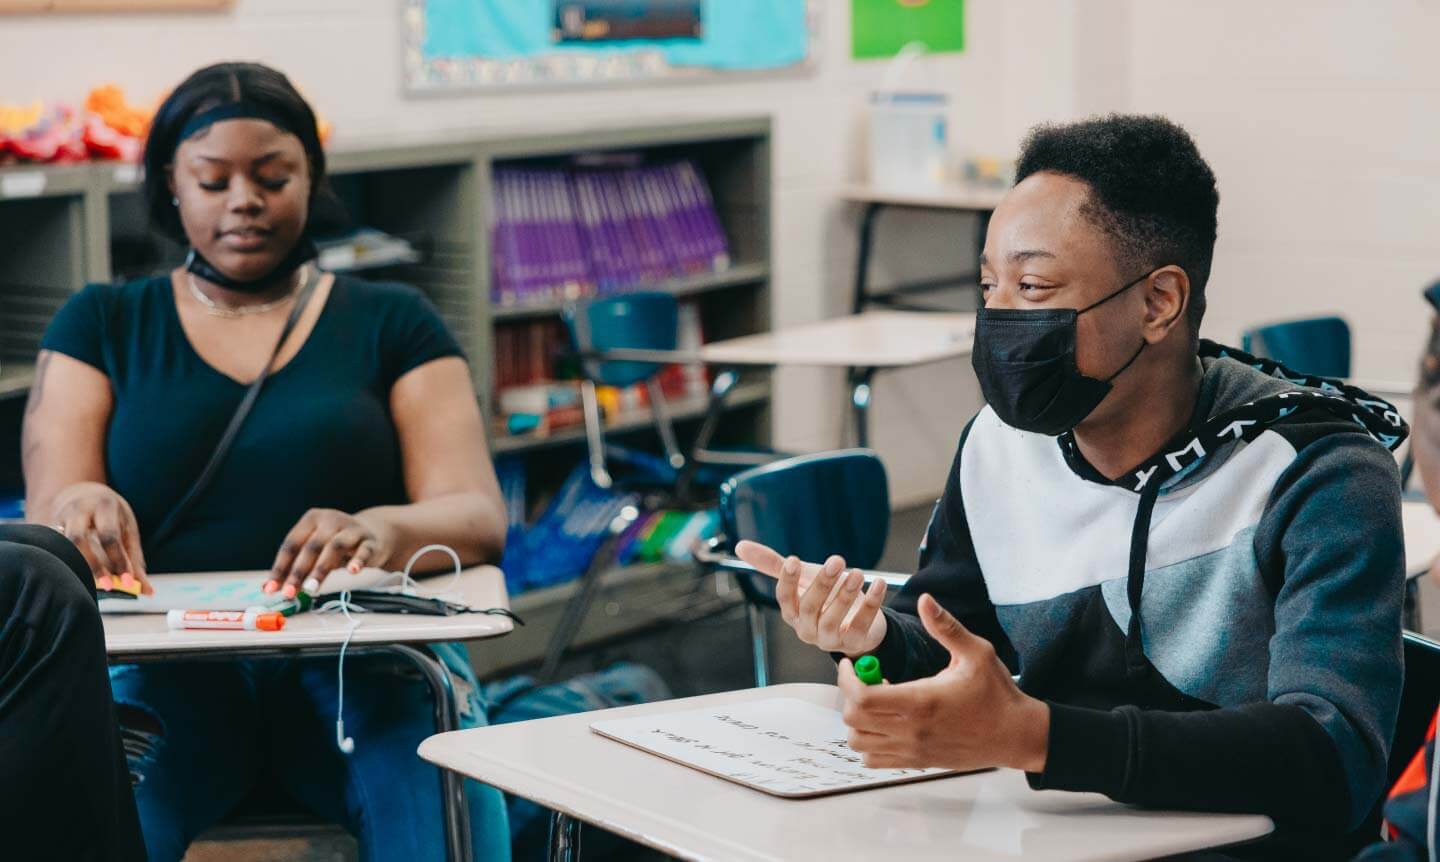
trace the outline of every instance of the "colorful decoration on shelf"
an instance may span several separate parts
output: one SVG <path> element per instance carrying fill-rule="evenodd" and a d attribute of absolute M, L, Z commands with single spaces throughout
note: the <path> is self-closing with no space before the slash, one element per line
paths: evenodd
<path fill-rule="evenodd" d="M 90 90 L 81 111 L 66 103 L 39 101 L 26 105 L 0 104 L 0 166 L 12 163 L 72 163 L 93 160 L 114 160 L 133 163 L 139 162 L 153 116 L 163 96 L 151 107 L 141 107 L 127 101 L 124 90 L 116 84 L 107 83 Z M 317 115 L 321 142 L 327 142 L 333 131 L 332 123 Z"/>

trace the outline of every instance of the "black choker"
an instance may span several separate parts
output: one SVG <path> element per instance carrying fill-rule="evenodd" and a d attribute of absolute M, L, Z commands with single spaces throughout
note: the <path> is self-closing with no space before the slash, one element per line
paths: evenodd
<path fill-rule="evenodd" d="M 318 256 L 318 249 L 311 238 L 303 236 L 282 262 L 261 278 L 245 281 L 233 279 L 217 269 L 192 247 L 184 264 L 189 272 L 227 290 L 245 293 L 258 293 L 274 286 L 277 282 L 286 280 L 300 267 Z"/>

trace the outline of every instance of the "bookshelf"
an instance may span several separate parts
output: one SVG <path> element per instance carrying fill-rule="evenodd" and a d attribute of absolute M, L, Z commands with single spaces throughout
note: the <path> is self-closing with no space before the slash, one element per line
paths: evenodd
<path fill-rule="evenodd" d="M 707 183 L 730 246 L 730 265 L 723 270 L 673 278 L 636 288 L 666 290 L 698 306 L 705 338 L 715 340 L 764 331 L 770 322 L 771 127 L 767 116 L 656 119 L 642 122 L 492 129 L 485 132 L 336 141 L 327 153 L 331 183 L 353 226 L 376 228 L 409 241 L 419 259 L 365 270 L 362 277 L 411 283 L 431 297 L 471 358 L 477 395 L 487 419 L 494 415 L 495 328 L 557 317 L 559 301 L 504 307 L 491 301 L 492 255 L 490 229 L 494 216 L 494 171 L 509 166 L 573 164 L 580 160 L 639 154 L 646 159 L 687 158 L 696 164 Z M 0 491 L 20 489 L 19 426 L 38 343 L 51 316 L 71 294 L 90 282 L 118 281 L 164 270 L 180 261 L 184 250 L 148 229 L 135 165 L 91 163 L 80 166 L 0 166 L 0 229 L 7 251 L 0 259 L 0 452 Z M 545 437 L 491 435 L 492 452 L 525 459 L 534 492 L 545 494 L 584 453 L 584 434 L 576 427 Z M 770 375 L 760 371 L 748 374 L 732 394 L 715 440 L 720 443 L 768 444 Z M 609 432 L 632 443 L 653 434 L 648 411 L 612 417 Z M 705 410 L 703 397 L 670 404 L 682 436 L 693 432 Z M 564 602 L 564 591 L 550 590 L 527 602 Z M 663 579 L 661 569 L 625 573 L 625 577 Z"/>
<path fill-rule="evenodd" d="M 470 355 L 483 408 L 489 413 L 492 330 L 495 325 L 558 315 L 560 302 L 501 307 L 491 302 L 491 176 L 498 165 L 565 162 L 581 157 L 621 153 L 694 157 L 712 190 L 718 214 L 731 242 L 732 264 L 727 269 L 640 286 L 701 300 L 706 337 L 712 340 L 764 330 L 769 323 L 770 125 L 767 117 L 670 119 L 641 124 L 503 130 L 455 137 L 444 142 L 413 138 L 342 142 L 328 152 L 331 182 L 353 225 L 377 228 L 409 240 L 421 254 L 419 262 L 365 269 L 364 277 L 414 283 L 433 300 Z M 0 394 L 24 394 L 25 374 L 48 320 L 69 295 L 90 281 L 119 281 L 166 269 L 180 262 L 184 249 L 149 230 L 138 190 L 140 174 L 135 166 L 102 162 L 71 166 L 17 166 L 0 168 L 0 232 L 13 250 L 0 263 Z M 505 451 L 556 447 L 554 439 L 506 440 Z"/>

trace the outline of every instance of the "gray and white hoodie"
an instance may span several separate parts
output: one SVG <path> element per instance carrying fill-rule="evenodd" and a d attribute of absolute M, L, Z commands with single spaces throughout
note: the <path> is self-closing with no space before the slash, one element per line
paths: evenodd
<path fill-rule="evenodd" d="M 1070 435 L 1048 437 L 1009 428 L 987 406 L 967 426 L 921 551 L 921 568 L 886 610 L 890 626 L 877 655 L 891 681 L 934 675 L 948 664 L 948 653 L 925 632 L 914 611 L 919 596 L 928 592 L 971 630 L 991 640 L 1026 692 L 1051 703 L 1047 767 L 1029 778 L 1033 787 L 1100 792 L 1120 801 L 1156 807 L 1265 813 L 1278 821 L 1267 853 L 1344 857 L 1373 837 L 1402 683 L 1401 620 L 1404 575 L 1398 470 L 1391 452 L 1408 431 L 1392 406 L 1353 387 L 1296 373 L 1210 342 L 1201 342 L 1202 382 L 1191 428 L 1120 480 L 1107 480 L 1085 461 Z"/>

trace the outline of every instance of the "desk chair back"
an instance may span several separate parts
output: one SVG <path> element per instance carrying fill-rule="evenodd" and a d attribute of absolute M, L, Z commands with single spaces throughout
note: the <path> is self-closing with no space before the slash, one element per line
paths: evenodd
<path fill-rule="evenodd" d="M 751 540 L 770 546 L 782 554 L 820 563 L 833 553 L 843 556 L 851 567 L 874 568 L 882 556 L 888 531 L 890 514 L 887 477 L 881 459 L 871 450 L 846 450 L 793 457 L 741 472 L 722 484 L 719 505 L 723 530 L 731 541 Z M 765 575 L 735 574 L 750 606 L 750 621 L 757 685 L 766 685 L 768 677 L 762 608 L 776 608 L 775 581 Z"/>
<path fill-rule="evenodd" d="M 576 350 L 583 352 L 614 350 L 675 350 L 678 338 L 678 305 L 674 295 L 658 292 L 636 292 L 567 304 L 561 313 Z M 582 360 L 582 394 L 591 477 L 597 486 L 608 489 L 613 483 L 606 462 L 603 426 L 595 386 L 600 385 L 623 387 L 642 382 L 646 384 L 652 413 L 670 466 L 678 473 L 685 465 L 656 375 L 664 367 L 661 363 L 626 361 L 602 361 L 591 358 Z"/>
<path fill-rule="evenodd" d="M 1241 349 L 1246 352 L 1261 357 L 1273 359 L 1295 370 L 1314 375 L 1339 378 L 1351 377 L 1351 332 L 1345 320 L 1333 316 L 1289 321 L 1249 329 L 1243 333 Z"/>
<path fill-rule="evenodd" d="M 675 350 L 677 345 L 678 321 L 678 303 L 673 295 L 660 292 L 637 292 L 587 301 L 567 304 L 563 311 L 563 318 L 577 351 L 631 350 Z M 657 363 L 588 360 L 582 362 L 584 377 L 600 385 L 622 387 L 645 381 L 659 372 L 663 366 Z"/>

